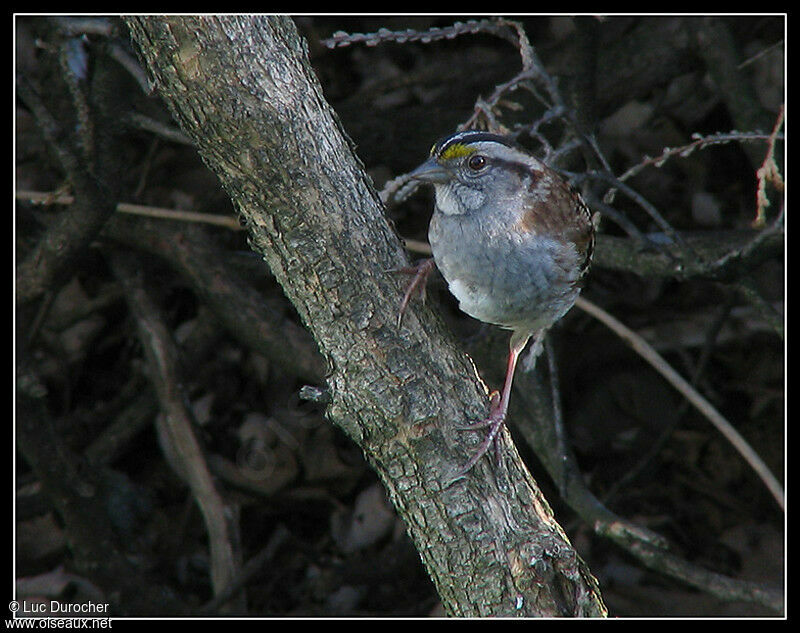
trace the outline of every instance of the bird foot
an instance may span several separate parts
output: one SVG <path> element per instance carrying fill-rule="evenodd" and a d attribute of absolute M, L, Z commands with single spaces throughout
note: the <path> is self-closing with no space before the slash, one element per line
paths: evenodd
<path fill-rule="evenodd" d="M 488 416 L 483 421 L 457 428 L 460 430 L 472 430 L 489 427 L 489 430 L 484 439 L 477 450 L 463 467 L 457 472 L 452 481 L 462 478 L 494 445 L 498 464 L 501 457 L 498 436 L 506 420 L 506 407 L 502 406 L 502 401 L 499 391 L 494 391 L 490 396 L 490 411 Z"/>
<path fill-rule="evenodd" d="M 456 427 L 457 430 L 474 430 L 486 427 L 492 425 L 492 414 L 499 408 L 501 396 L 499 390 L 494 390 L 489 394 L 490 406 L 490 413 L 488 417 L 481 421 Z"/>
<path fill-rule="evenodd" d="M 429 258 L 420 261 L 414 266 L 391 269 L 387 272 L 409 274 L 414 276 L 407 288 L 399 308 L 397 320 L 397 327 L 401 325 L 403 315 L 414 293 L 418 290 L 424 303 L 425 297 L 425 289 L 428 277 L 433 269 L 435 265 L 433 258 Z"/>

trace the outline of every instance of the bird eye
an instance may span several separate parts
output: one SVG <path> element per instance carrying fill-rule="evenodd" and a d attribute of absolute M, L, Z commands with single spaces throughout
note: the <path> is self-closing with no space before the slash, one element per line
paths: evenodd
<path fill-rule="evenodd" d="M 467 164 L 469 168 L 473 171 L 479 171 L 483 169 L 487 164 L 487 160 L 485 156 L 478 154 L 473 154 L 468 160 Z"/>

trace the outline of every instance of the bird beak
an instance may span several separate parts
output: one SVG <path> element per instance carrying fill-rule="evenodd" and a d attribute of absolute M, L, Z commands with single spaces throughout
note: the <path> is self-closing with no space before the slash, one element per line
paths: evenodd
<path fill-rule="evenodd" d="M 408 174 L 409 178 L 429 183 L 438 184 L 447 183 L 452 177 L 449 171 L 438 163 L 434 158 L 431 158 L 416 168 Z"/>

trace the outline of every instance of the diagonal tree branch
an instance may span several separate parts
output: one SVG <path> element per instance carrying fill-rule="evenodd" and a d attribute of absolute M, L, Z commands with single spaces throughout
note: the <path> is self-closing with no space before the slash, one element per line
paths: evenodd
<path fill-rule="evenodd" d="M 204 160 L 219 177 L 247 227 L 252 247 L 262 255 L 316 340 L 329 366 L 328 384 L 332 400 L 327 415 L 359 444 L 386 486 L 450 614 L 464 616 L 502 615 L 587 616 L 606 615 L 597 584 L 552 516 L 552 512 L 505 434 L 503 462 L 494 469 L 487 459 L 466 478 L 448 487 L 446 483 L 471 449 L 464 444 L 477 439 L 455 429 L 466 421 L 481 419 L 487 408 L 486 390 L 468 357 L 453 346 L 437 319 L 424 307 L 410 310 L 402 328 L 395 326 L 401 281 L 385 271 L 407 263 L 401 245 L 382 213 L 380 202 L 310 69 L 306 46 L 288 17 L 163 18 L 135 17 L 127 21 L 153 81 L 184 132 L 196 143 Z"/>

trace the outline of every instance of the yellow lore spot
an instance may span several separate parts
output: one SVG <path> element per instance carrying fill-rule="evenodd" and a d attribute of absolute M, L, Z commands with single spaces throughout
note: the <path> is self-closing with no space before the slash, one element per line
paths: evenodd
<path fill-rule="evenodd" d="M 446 161 L 470 155 L 476 151 L 474 147 L 460 143 L 454 143 L 446 148 L 440 155 L 440 159 Z"/>

